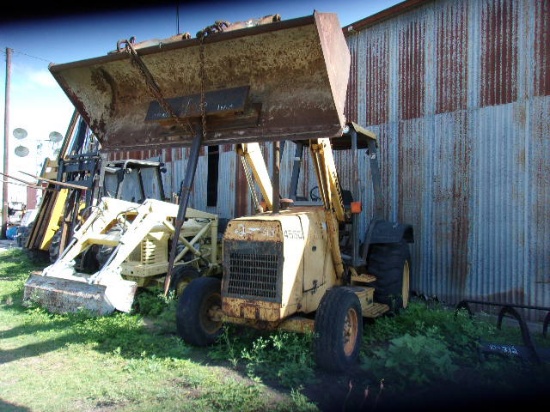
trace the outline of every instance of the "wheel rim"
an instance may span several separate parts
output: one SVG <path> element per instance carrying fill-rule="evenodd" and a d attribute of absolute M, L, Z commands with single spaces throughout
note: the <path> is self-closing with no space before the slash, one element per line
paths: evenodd
<path fill-rule="evenodd" d="M 213 294 L 206 299 L 202 307 L 200 315 L 200 322 L 204 330 L 210 334 L 214 334 L 220 329 L 222 322 L 212 320 L 211 312 L 218 310 L 221 306 L 221 294 Z"/>
<path fill-rule="evenodd" d="M 404 265 L 403 272 L 402 293 L 403 308 L 406 308 L 408 305 L 410 296 L 410 271 L 409 264 L 408 260 L 406 260 Z"/>
<path fill-rule="evenodd" d="M 343 336 L 344 344 L 344 352 L 346 356 L 350 356 L 354 351 L 357 342 L 358 326 L 358 316 L 355 310 L 350 308 L 347 312 L 344 324 Z"/>

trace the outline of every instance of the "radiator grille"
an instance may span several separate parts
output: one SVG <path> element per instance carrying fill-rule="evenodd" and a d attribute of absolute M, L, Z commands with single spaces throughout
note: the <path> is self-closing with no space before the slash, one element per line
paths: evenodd
<path fill-rule="evenodd" d="M 225 291 L 228 296 L 247 298 L 258 298 L 265 300 L 277 302 L 280 301 L 280 292 L 279 273 L 281 269 L 280 260 L 281 253 L 277 244 L 273 243 L 258 242 L 258 247 L 251 248 L 250 242 L 245 242 L 245 248 L 240 249 L 237 244 L 233 244 L 226 256 L 230 260 L 227 266 Z"/>

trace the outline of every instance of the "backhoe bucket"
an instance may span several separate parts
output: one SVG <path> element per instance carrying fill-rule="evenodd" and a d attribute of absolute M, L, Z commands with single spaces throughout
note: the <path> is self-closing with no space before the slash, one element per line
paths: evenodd
<path fill-rule="evenodd" d="M 204 145 L 303 139 L 340 136 L 345 123 L 344 109 L 350 68 L 350 53 L 336 14 L 316 12 L 310 16 L 235 29 L 231 27 L 199 38 L 186 38 L 181 35 L 167 39 L 136 43 L 131 39 L 118 41 L 116 50 L 104 56 L 65 64 L 49 65 L 50 72 L 97 136 L 104 151 L 190 146 L 195 136 L 200 135 L 205 127 Z"/>
<path fill-rule="evenodd" d="M 97 315 L 107 315 L 116 310 L 127 312 L 131 310 L 137 288 L 137 283 L 120 279 L 108 284 L 92 284 L 83 279 L 81 280 L 77 277 L 68 278 L 31 274 L 25 284 L 23 302 L 28 305 L 35 304 L 53 313 L 68 313 L 86 310 Z"/>

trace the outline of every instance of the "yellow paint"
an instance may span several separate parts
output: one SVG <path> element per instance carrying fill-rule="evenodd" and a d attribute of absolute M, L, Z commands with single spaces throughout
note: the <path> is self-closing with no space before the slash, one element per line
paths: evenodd
<path fill-rule="evenodd" d="M 40 250 L 48 250 L 52 239 L 55 234 L 60 227 L 61 220 L 63 215 L 65 205 L 68 194 L 68 189 L 61 189 L 57 194 L 51 217 L 48 223 L 48 225 L 45 231 L 44 236 L 40 245 Z"/>

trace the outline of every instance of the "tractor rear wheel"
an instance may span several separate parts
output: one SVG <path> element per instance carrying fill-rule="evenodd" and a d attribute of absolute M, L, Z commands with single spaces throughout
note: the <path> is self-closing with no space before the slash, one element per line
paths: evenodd
<path fill-rule="evenodd" d="M 321 301 L 316 313 L 314 330 L 313 353 L 317 365 L 328 371 L 341 372 L 354 365 L 357 361 L 362 343 L 363 325 L 361 306 L 358 298 L 351 288 L 344 287 L 334 287 L 326 292 Z"/>
<path fill-rule="evenodd" d="M 372 284 L 375 288 L 374 299 L 376 302 L 389 305 L 391 310 L 396 313 L 408 306 L 410 295 L 410 255 L 408 243 L 405 240 L 398 243 L 378 244 L 372 244 L 368 255 L 367 264 L 367 269 L 370 274 L 374 275 L 378 279 Z"/>
<path fill-rule="evenodd" d="M 222 322 L 211 318 L 211 311 L 216 310 L 221 308 L 221 283 L 220 279 L 211 277 L 200 277 L 190 282 L 179 297 L 176 315 L 176 323 L 178 335 L 187 343 L 196 346 L 206 346 L 214 343 L 222 331 Z"/>

